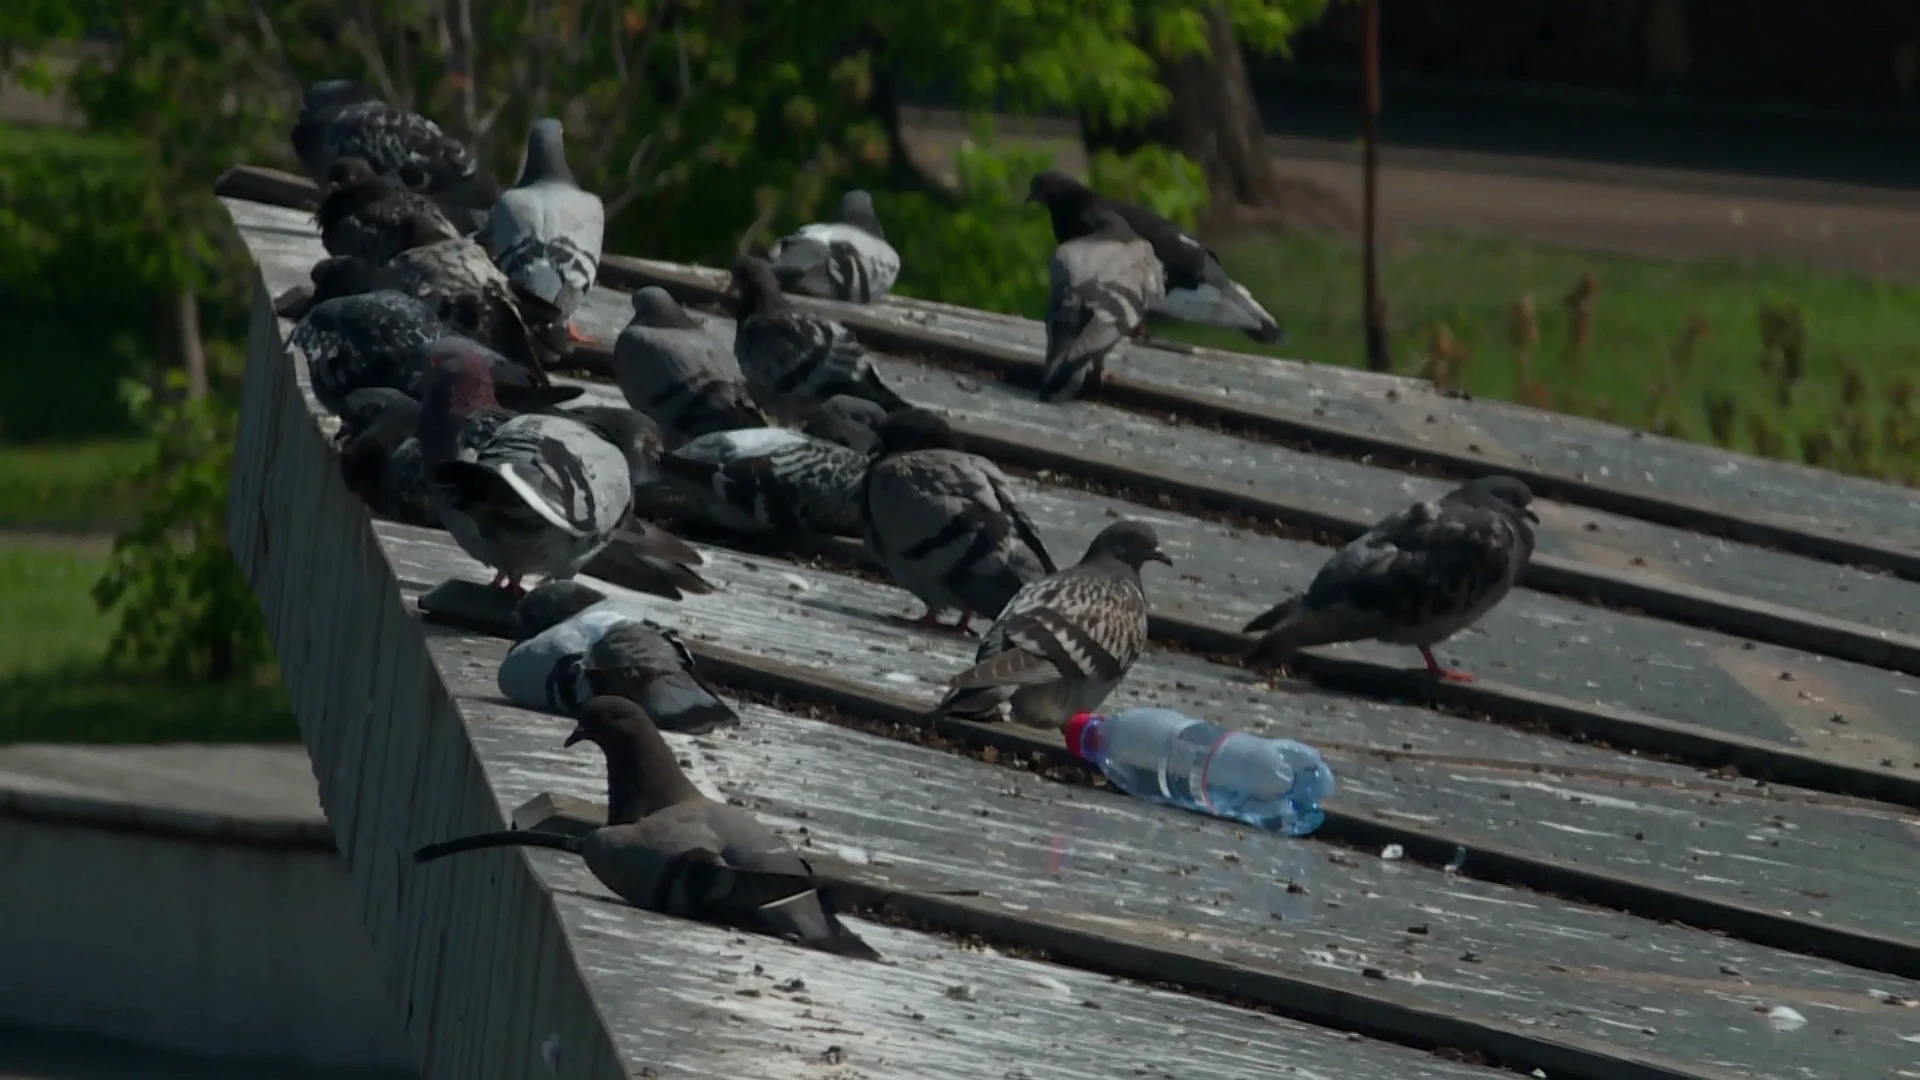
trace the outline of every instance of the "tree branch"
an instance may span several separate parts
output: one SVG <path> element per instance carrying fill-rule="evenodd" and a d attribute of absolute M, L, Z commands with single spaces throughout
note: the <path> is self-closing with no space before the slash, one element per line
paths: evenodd
<path fill-rule="evenodd" d="M 655 136 L 662 131 L 677 132 L 679 122 L 689 103 L 703 89 L 694 85 L 691 73 L 690 60 L 684 34 L 678 30 L 674 32 L 676 47 L 678 89 L 672 111 L 643 138 L 630 156 L 623 174 L 623 186 L 619 193 L 606 202 L 608 217 L 612 217 L 638 197 L 658 189 L 663 172 L 644 185 L 638 180 L 642 167 L 653 150 Z"/>
<path fill-rule="evenodd" d="M 300 83 L 280 38 L 270 17 L 257 0 L 249 0 L 249 9 L 274 61 L 277 74 L 284 83 L 292 89 L 293 101 L 299 102 L 304 94 L 304 88 Z"/>
<path fill-rule="evenodd" d="M 650 17 L 631 65 L 625 61 L 623 52 L 616 42 L 615 55 L 622 87 L 607 114 L 610 118 L 596 147 L 586 158 L 588 170 L 596 172 L 603 168 L 617 141 L 619 133 L 624 130 L 624 120 L 636 105 L 638 96 L 647 84 L 647 71 L 653 49 L 660 36 L 654 20 Z M 687 85 L 687 73 L 683 62 L 681 77 L 683 87 Z M 617 10 L 614 15 L 616 39 L 620 29 Z"/>
<path fill-rule="evenodd" d="M 461 116 L 470 141 L 479 144 L 484 142 L 478 123 L 479 119 L 475 75 L 477 64 L 477 43 L 474 35 L 471 0 L 457 0 L 457 19 L 461 44 L 458 67 L 461 101 Z M 482 153 L 482 147 L 476 144 L 475 153 Z"/>
<path fill-rule="evenodd" d="M 347 35 L 364 62 L 383 99 L 400 107 L 410 107 L 411 94 L 403 96 L 390 76 L 375 33 L 376 25 L 368 0 L 356 0 L 357 15 L 347 16 Z"/>

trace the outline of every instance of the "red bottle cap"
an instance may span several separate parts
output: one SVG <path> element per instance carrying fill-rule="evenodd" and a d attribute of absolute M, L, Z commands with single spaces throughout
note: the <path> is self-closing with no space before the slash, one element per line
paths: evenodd
<path fill-rule="evenodd" d="M 1066 748 L 1077 757 L 1082 757 L 1082 736 L 1088 724 L 1098 719 L 1098 715 L 1088 712 L 1080 712 L 1070 717 L 1062 727 Z"/>

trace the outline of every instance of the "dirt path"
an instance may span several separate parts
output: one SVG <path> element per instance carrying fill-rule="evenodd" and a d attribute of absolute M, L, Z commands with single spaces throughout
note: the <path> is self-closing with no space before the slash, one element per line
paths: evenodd
<path fill-rule="evenodd" d="M 1782 259 L 1888 280 L 1920 280 L 1920 192 L 1819 182 L 1463 152 L 1383 147 L 1381 190 L 1383 222 L 1391 235 L 1438 231 L 1465 231 L 1513 237 L 1548 244 L 1653 257 Z M 1324 186 L 1358 201 L 1358 145 L 1324 140 L 1275 137 L 1269 140 L 1282 175 Z M 950 174 L 951 155 L 965 135 L 953 114 L 916 112 L 909 145 L 927 167 Z M 1007 140 L 1056 147 L 1060 167 L 1084 171 L 1085 157 L 1069 125 L 1044 122 L 1012 128 Z"/>

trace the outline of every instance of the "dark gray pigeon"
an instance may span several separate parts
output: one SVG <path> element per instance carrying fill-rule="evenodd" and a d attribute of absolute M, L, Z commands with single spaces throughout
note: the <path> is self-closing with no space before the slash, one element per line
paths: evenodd
<path fill-rule="evenodd" d="M 887 417 L 887 411 L 873 402 L 847 395 L 836 395 L 826 401 L 802 429 L 805 434 L 839 444 L 869 458 L 879 451 L 878 429 Z"/>
<path fill-rule="evenodd" d="M 488 252 L 516 289 L 556 312 L 561 321 L 570 320 L 594 284 L 602 251 L 605 217 L 602 199 L 578 185 L 566 159 L 561 121 L 551 118 L 538 119 L 529 130 L 522 173 L 514 187 L 502 193 L 492 212 L 484 237 Z M 568 324 L 564 330 L 568 341 L 588 341 Z"/>
<path fill-rule="evenodd" d="M 955 627 L 965 630 L 972 615 L 996 618 L 1021 588 L 1057 570 L 1034 525 L 1014 499 L 1006 479 L 991 461 L 957 450 L 948 422 L 925 409 L 908 409 L 891 414 L 879 429 L 881 452 L 868 468 L 861 495 L 863 534 L 868 547 L 895 583 L 923 601 L 929 610 L 914 625 L 940 628 L 939 612 L 956 608 L 961 613 Z"/>
<path fill-rule="evenodd" d="M 882 382 L 864 348 L 842 324 L 823 315 L 800 311 L 784 296 L 768 262 L 750 255 L 735 263 L 732 278 L 738 320 L 733 350 L 754 401 L 769 414 L 784 423 L 805 423 L 827 398 L 843 394 L 871 401 L 892 413 L 908 404 Z"/>
<path fill-rule="evenodd" d="M 714 588 L 692 568 L 705 562 L 697 551 L 666 530 L 633 515 L 621 529 L 602 563 L 596 563 L 596 573 L 626 587 L 677 600 L 683 594 L 709 594 Z M 582 422 L 624 453 L 636 498 L 668 480 L 662 469 L 663 438 L 656 424 L 645 414 L 627 407 L 593 405 L 553 411 L 555 415 Z"/>
<path fill-rule="evenodd" d="M 636 489 L 661 481 L 660 460 L 665 448 L 662 432 L 657 424 L 643 412 L 632 408 L 608 405 L 576 405 L 553 413 L 584 423 L 622 451 L 627 461 L 630 479 Z"/>
<path fill-rule="evenodd" d="M 590 698 L 578 712 L 578 725 L 566 745 L 590 739 L 605 753 L 608 775 L 609 824 L 582 837 L 532 830 L 489 833 L 429 845 L 416 851 L 416 863 L 488 847 L 543 847 L 578 854 L 599 882 L 631 905 L 660 913 L 778 937 L 821 951 L 876 961 L 880 956 L 843 923 L 821 895 L 811 865 L 748 810 L 709 800 L 686 776 L 648 712 L 627 698 L 608 695 Z"/>
<path fill-rule="evenodd" d="M 1432 647 L 1480 619 L 1508 593 L 1524 569 L 1534 549 L 1530 490 L 1516 478 L 1492 475 L 1469 482 L 1437 500 L 1421 502 L 1388 517 L 1339 550 L 1319 571 L 1306 593 L 1287 600 L 1250 622 L 1244 632 L 1264 634 L 1248 653 L 1250 662 L 1273 662 L 1300 648 L 1372 639 L 1419 648 L 1429 674 L 1452 681 L 1472 681 L 1468 673 L 1444 668 L 1433 656 Z"/>
<path fill-rule="evenodd" d="M 1179 320 L 1210 324 L 1240 330 L 1256 341 L 1271 344 L 1284 340 L 1284 333 L 1276 321 L 1243 286 L 1231 280 L 1212 251 L 1166 219 L 1140 206 L 1102 197 L 1065 173 L 1052 169 L 1033 176 L 1027 201 L 1043 203 L 1049 213 L 1056 243 L 1063 243 L 1099 230 L 1103 211 L 1120 215 L 1136 235 L 1149 242 L 1164 271 L 1164 295 L 1151 310 Z"/>
<path fill-rule="evenodd" d="M 511 416 L 469 452 L 460 447 L 461 432 L 472 417 L 499 411 L 488 361 L 477 349 L 463 349 L 437 358 L 423 396 L 418 435 L 433 487 L 433 503 L 442 524 L 466 553 L 498 571 L 492 584 L 521 594 L 520 578 L 530 573 L 569 579 L 613 540 L 631 508 L 633 495 L 625 454 L 586 424 L 562 416 L 534 413 Z"/>
<path fill-rule="evenodd" d="M 328 173 L 326 191 L 316 215 L 325 249 L 329 255 L 352 257 L 379 264 L 408 249 L 460 236 L 455 226 L 430 198 L 386 184 L 363 158 L 351 157 L 336 159 Z"/>
<path fill-rule="evenodd" d="M 1150 243 L 1138 237 L 1118 214 L 1102 214 L 1100 229 L 1059 244 L 1049 262 L 1050 288 L 1046 310 L 1046 361 L 1039 392 L 1043 401 L 1072 400 L 1100 382 L 1107 356 L 1127 337 L 1139 335 L 1150 306 L 1164 296 L 1164 275 Z"/>
<path fill-rule="evenodd" d="M 468 148 L 422 115 L 387 105 L 350 80 L 329 80 L 313 83 L 305 92 L 302 110 L 291 133 L 292 145 L 311 179 L 324 187 L 335 160 L 348 157 L 362 158 L 383 181 L 396 188 L 432 196 L 463 233 L 471 233 L 482 224 L 498 193 L 496 184 L 479 167 Z"/>
<path fill-rule="evenodd" d="M 1097 534 L 1079 564 L 1025 586 L 1012 598 L 983 639 L 973 667 L 955 677 L 940 710 L 953 715 L 982 719 L 997 717 L 1002 704 L 1010 704 L 1013 719 L 1024 724 L 1056 729 L 1073 715 L 1098 708 L 1128 672 L 1147 642 L 1148 609 L 1139 571 L 1147 560 L 1171 564 L 1151 527 L 1139 521 L 1119 521 Z"/>
<path fill-rule="evenodd" d="M 627 697 L 645 708 L 664 730 L 700 735 L 739 722 L 736 713 L 699 679 L 692 655 L 678 635 L 646 621 L 637 605 L 610 597 L 578 581 L 551 581 L 532 589 L 514 608 L 520 638 L 503 660 L 497 677 L 502 692 L 518 705 L 571 716 L 597 692 Z"/>
<path fill-rule="evenodd" d="M 674 488 L 722 528 L 749 535 L 774 535 L 800 539 L 859 534 L 861 530 L 860 495 L 869 458 L 865 455 L 841 445 L 784 428 L 747 428 L 703 435 L 662 456 L 661 467 Z"/>
<path fill-rule="evenodd" d="M 414 436 L 420 410 L 419 402 L 391 388 L 370 388 L 349 394 L 340 435 L 340 468 L 347 487 L 362 499 L 372 513 L 391 520 L 422 527 L 439 527 L 418 441 Z M 469 436 L 481 436 L 485 425 L 475 424 Z"/>
<path fill-rule="evenodd" d="M 522 296 L 476 241 L 458 236 L 409 248 L 395 255 L 372 274 L 376 286 L 406 293 L 432 305 L 451 331 L 476 339 L 544 379 L 544 366 L 560 353 L 558 314 Z"/>
<path fill-rule="evenodd" d="M 710 433 L 765 425 L 766 421 L 752 399 L 729 345 L 685 310 L 663 288 L 648 285 L 632 295 L 632 320 L 615 340 L 613 362 L 615 377 L 630 406 L 649 414 L 659 425 L 670 446 Z"/>
<path fill-rule="evenodd" d="M 770 252 L 772 270 L 783 289 L 799 294 L 867 304 L 884 297 L 899 274 L 901 262 L 898 252 L 886 241 L 868 192 L 853 189 L 842 197 L 836 222 L 808 224 L 777 242 Z"/>

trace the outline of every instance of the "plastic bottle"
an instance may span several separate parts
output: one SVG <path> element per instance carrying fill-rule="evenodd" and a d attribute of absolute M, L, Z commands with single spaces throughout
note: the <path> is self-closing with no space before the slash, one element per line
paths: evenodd
<path fill-rule="evenodd" d="M 1310 834 L 1325 820 L 1319 803 L 1335 792 L 1335 779 L 1316 749 L 1292 740 L 1274 739 L 1228 729 L 1161 707 L 1132 707 L 1109 716 L 1084 712 L 1071 717 L 1063 729 L 1068 749 L 1098 767 L 1117 788 L 1144 799 L 1299 836 Z"/>

